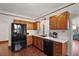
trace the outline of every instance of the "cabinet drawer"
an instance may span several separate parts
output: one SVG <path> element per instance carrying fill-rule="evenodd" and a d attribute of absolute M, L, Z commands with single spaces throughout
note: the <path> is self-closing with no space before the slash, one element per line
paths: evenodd
<path fill-rule="evenodd" d="M 55 56 L 60 55 L 62 55 L 62 47 L 59 47 L 55 46 L 53 52 Z"/>
<path fill-rule="evenodd" d="M 53 44 L 60 47 L 63 45 L 61 44 L 63 43 L 55 42 L 55 40 Z"/>
<path fill-rule="evenodd" d="M 62 49 L 62 46 L 53 45 L 54 48 L 57 49 Z"/>

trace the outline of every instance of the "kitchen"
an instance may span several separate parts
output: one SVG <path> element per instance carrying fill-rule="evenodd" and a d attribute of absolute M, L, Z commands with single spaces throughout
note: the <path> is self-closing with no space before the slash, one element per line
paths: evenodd
<path fill-rule="evenodd" d="M 0 16 L 3 20 L 5 23 L 8 22 L 8 23 L 7 23 L 9 26 L 8 29 L 10 30 L 7 30 L 9 33 L 10 36 L 12 34 L 8 31 L 12 30 L 10 29 L 9 28 L 11 28 L 11 23 L 18 24 L 26 24 L 26 27 L 25 28 L 27 32 L 26 35 L 27 33 L 26 38 L 26 46 L 28 47 L 25 47 L 26 49 L 32 47 L 33 47 L 38 50 L 45 54 L 45 56 L 67 56 L 72 55 L 72 50 L 71 52 L 72 48 L 72 45 L 71 47 L 72 43 L 71 44 L 72 40 L 71 42 L 72 38 L 72 34 L 71 23 L 70 15 L 71 17 L 71 12 L 72 10 L 68 8 L 72 8 L 74 4 L 75 5 L 77 5 L 73 3 L 71 4 L 64 4 L 62 8 L 62 6 L 58 9 L 50 13 L 48 13 L 45 15 L 39 17 L 34 20 L 28 20 L 28 18 L 26 19 L 24 19 L 24 17 L 15 16 L 8 13 L 8 14 L 6 12 L 1 14 L 3 15 Z M 9 40 L 9 45 L 8 43 L 9 49 L 11 49 L 11 43 L 14 41 Z M 11 38 L 9 35 L 7 39 L 9 38 L 9 39 Z M 6 15 L 10 15 L 7 17 Z M 18 51 L 19 46 L 17 49 Z M 6 18 L 7 18 L 7 20 L 5 20 Z M 34 55 L 37 56 L 39 55 Z M 6 3 L 5 5 L 7 5 Z M 62 5 L 61 3 L 60 5 Z M 9 20 L 8 20 L 8 19 L 9 17 Z M 3 36 L 2 38 L 4 38 Z M 16 51 L 15 53 L 17 53 Z M 14 20 L 11 20 L 12 19 Z M 8 21 L 11 21 L 9 22 Z"/>

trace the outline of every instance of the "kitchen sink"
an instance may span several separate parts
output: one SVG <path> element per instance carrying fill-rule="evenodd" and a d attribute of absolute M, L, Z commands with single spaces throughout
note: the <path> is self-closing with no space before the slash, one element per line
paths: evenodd
<path fill-rule="evenodd" d="M 40 35 L 40 36 L 44 37 L 48 37 L 45 35 Z"/>

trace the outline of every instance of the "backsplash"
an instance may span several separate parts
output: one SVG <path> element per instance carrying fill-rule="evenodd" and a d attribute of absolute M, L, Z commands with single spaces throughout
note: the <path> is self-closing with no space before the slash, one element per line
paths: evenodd
<path fill-rule="evenodd" d="M 52 33 L 55 32 L 57 33 L 57 38 L 66 39 L 70 39 L 70 32 L 67 30 L 68 31 L 64 30 L 50 30 L 49 35 L 50 36 L 52 37 Z"/>
<path fill-rule="evenodd" d="M 27 33 L 29 33 L 29 35 L 35 35 L 39 34 L 38 30 L 27 30 Z"/>

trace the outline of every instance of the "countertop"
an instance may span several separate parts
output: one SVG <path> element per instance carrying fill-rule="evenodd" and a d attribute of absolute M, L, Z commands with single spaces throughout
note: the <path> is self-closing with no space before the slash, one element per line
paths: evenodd
<path fill-rule="evenodd" d="M 68 39 L 57 38 L 49 37 L 50 36 L 45 37 L 38 35 L 33 35 L 31 36 L 36 36 L 41 38 L 50 40 L 62 43 L 68 42 Z M 29 34 L 29 36 L 30 36 L 30 35 Z"/>

